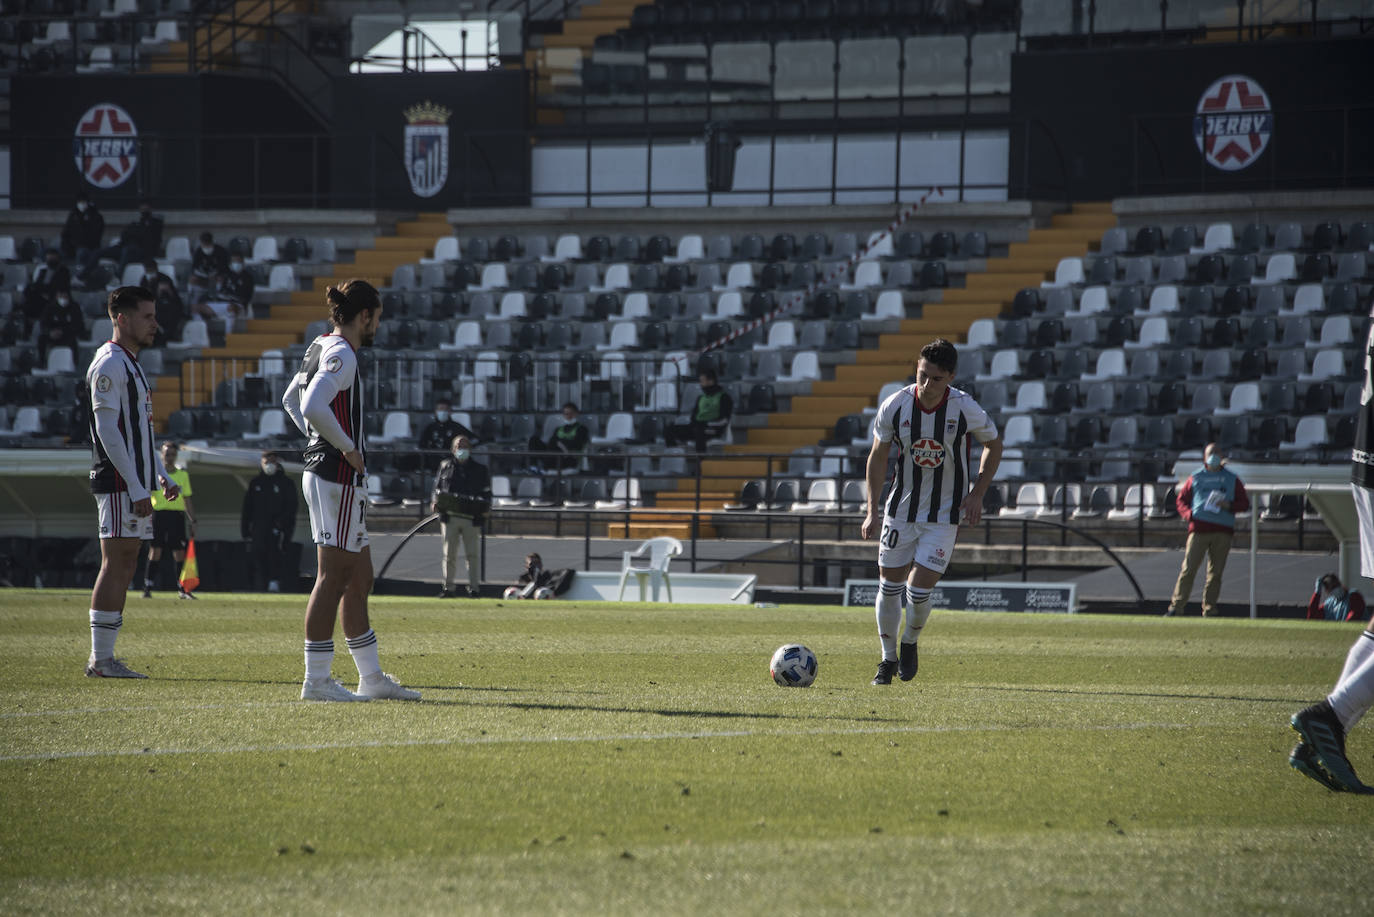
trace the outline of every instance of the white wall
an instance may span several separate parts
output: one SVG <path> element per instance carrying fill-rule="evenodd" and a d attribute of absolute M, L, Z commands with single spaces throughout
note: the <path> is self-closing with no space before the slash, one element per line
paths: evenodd
<path fill-rule="evenodd" d="M 892 201 L 898 155 L 896 139 L 890 135 L 850 135 L 839 138 L 836 174 L 836 203 L 879 203 Z M 780 138 L 771 152 L 775 204 L 829 204 L 833 147 L 830 135 Z M 590 149 L 590 176 L 594 206 L 644 206 L 649 167 L 646 143 L 597 142 Z M 703 140 L 656 143 L 652 149 L 652 206 L 707 206 L 705 154 Z M 903 134 L 900 149 L 900 200 L 916 200 L 931 184 L 946 187 L 946 200 L 959 179 L 959 134 L 945 133 Z M 584 143 L 573 145 L 540 145 L 533 150 L 532 202 L 534 206 L 576 206 L 586 203 L 589 149 Z M 989 184 L 997 187 L 965 190 L 965 200 L 1006 201 L 1009 142 L 1006 131 L 968 133 L 964 148 L 965 184 Z M 767 205 L 771 148 L 767 137 L 746 137 L 736 157 L 734 192 L 713 194 L 712 205 Z"/>

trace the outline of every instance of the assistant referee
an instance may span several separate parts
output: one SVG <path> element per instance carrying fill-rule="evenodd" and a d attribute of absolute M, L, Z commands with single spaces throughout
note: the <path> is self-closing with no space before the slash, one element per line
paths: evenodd
<path fill-rule="evenodd" d="M 181 487 L 180 493 L 172 499 L 167 499 L 159 492 L 154 492 L 152 497 L 153 515 L 153 537 L 150 544 L 145 576 L 143 596 L 149 599 L 157 586 L 164 549 L 170 550 L 175 563 L 173 578 L 185 559 L 188 542 L 195 534 L 196 517 L 192 500 L 192 490 L 188 470 L 177 467 L 178 447 L 172 440 L 161 443 L 161 457 L 169 477 Z M 179 597 L 185 599 L 197 598 L 192 594 L 187 592 L 178 584 Z"/>

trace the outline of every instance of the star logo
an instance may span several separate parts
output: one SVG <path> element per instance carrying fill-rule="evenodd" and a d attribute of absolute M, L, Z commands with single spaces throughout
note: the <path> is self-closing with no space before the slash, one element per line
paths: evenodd
<path fill-rule="evenodd" d="M 1259 84 L 1247 76 L 1230 74 L 1215 81 L 1202 93 L 1193 122 L 1193 133 L 1199 150 L 1210 165 L 1224 171 L 1238 171 L 1251 165 L 1267 147 L 1273 131 L 1274 118 L 1269 97 Z"/>
<path fill-rule="evenodd" d="M 933 439 L 926 438 L 913 442 L 910 451 L 913 461 L 917 467 L 928 468 L 938 468 L 943 464 L 945 453 L 943 445 L 939 442 Z"/>

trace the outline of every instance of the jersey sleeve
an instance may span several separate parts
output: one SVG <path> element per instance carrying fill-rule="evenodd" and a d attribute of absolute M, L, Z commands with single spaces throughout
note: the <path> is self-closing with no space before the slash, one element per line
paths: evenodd
<path fill-rule="evenodd" d="M 347 435 L 333 412 L 332 403 L 338 393 L 352 384 L 356 375 L 356 360 L 350 348 L 339 347 L 327 349 L 321 356 L 321 364 L 302 396 L 301 410 L 305 418 L 323 439 L 342 453 L 349 453 L 357 447 L 354 441 Z"/>
<path fill-rule="evenodd" d="M 128 382 L 126 369 L 120 360 L 109 358 L 108 354 L 92 367 L 89 384 L 92 411 L 109 410 L 118 413 L 122 407 L 121 393 L 125 390 Z"/>
<path fill-rule="evenodd" d="M 288 383 L 282 397 L 282 407 L 295 426 L 305 435 L 309 436 L 309 429 L 304 415 L 302 411 L 302 398 L 305 382 L 303 374 L 298 372 Z"/>
<path fill-rule="evenodd" d="M 891 442 L 895 434 L 894 426 L 897 410 L 898 401 L 901 391 L 890 396 L 880 405 L 873 424 L 873 435 L 879 441 L 885 443 Z"/>
<path fill-rule="evenodd" d="M 985 410 L 970 397 L 965 410 L 969 433 L 980 443 L 987 443 L 997 439 L 999 435 L 996 425 Z"/>

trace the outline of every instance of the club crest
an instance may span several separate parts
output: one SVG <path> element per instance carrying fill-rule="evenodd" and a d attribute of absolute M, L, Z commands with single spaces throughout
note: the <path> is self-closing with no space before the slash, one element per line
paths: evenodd
<path fill-rule="evenodd" d="M 76 167 L 84 179 L 94 187 L 107 190 L 119 186 L 133 175 L 138 161 L 138 132 L 133 120 L 124 109 L 111 103 L 102 103 L 91 107 L 78 119 L 73 138 L 73 152 Z"/>
<path fill-rule="evenodd" d="M 430 101 L 426 101 L 403 110 L 408 123 L 404 130 L 405 165 L 412 190 L 419 197 L 427 198 L 435 196 L 445 185 L 448 173 L 449 147 L 449 133 L 448 120 L 453 110 Z"/>

